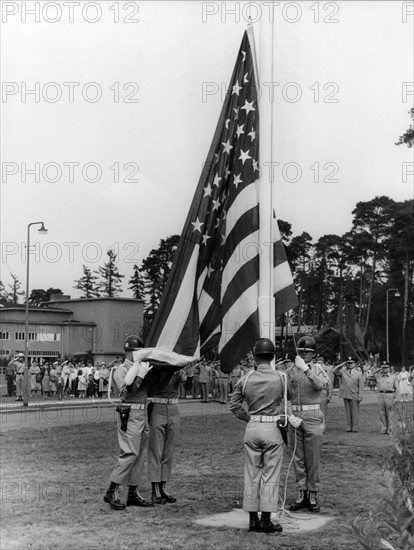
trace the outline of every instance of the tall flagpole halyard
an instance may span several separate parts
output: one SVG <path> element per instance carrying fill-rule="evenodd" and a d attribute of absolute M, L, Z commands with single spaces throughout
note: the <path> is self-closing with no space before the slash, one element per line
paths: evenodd
<path fill-rule="evenodd" d="M 274 23 L 263 17 L 260 20 L 259 31 L 258 71 L 260 128 L 259 139 L 259 155 L 261 171 L 260 180 L 259 205 L 260 228 L 259 233 L 260 257 L 259 300 L 258 298 L 260 328 L 261 336 L 269 338 L 274 342 L 275 336 L 275 307 L 273 277 L 273 195 L 272 189 L 273 179 L 273 63 L 274 37 Z"/>

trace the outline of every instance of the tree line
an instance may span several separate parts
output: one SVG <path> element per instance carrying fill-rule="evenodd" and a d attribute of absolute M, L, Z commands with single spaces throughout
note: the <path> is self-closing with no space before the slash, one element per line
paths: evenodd
<path fill-rule="evenodd" d="M 369 201 L 358 202 L 352 212 L 353 217 L 351 229 L 342 235 L 327 234 L 314 241 L 308 232 L 293 237 L 291 222 L 278 220 L 279 227 L 291 269 L 299 300 L 299 306 L 292 315 L 292 320 L 297 326 L 310 325 L 317 329 L 328 325 L 343 328 L 346 305 L 351 305 L 355 316 L 355 321 L 369 351 L 375 353 L 384 350 L 386 319 L 388 310 L 390 356 L 403 364 L 414 363 L 413 349 L 414 345 L 413 286 L 414 258 L 414 200 L 397 202 L 386 196 L 378 196 Z M 128 288 L 136 299 L 145 300 L 145 334 L 158 308 L 179 240 L 179 235 L 173 235 L 160 242 L 139 265 L 135 264 L 128 282 Z M 74 288 L 81 293 L 81 298 L 115 297 L 123 292 L 122 280 L 126 277 L 119 272 L 116 253 L 110 249 L 106 252 L 109 260 L 95 271 L 83 264 L 83 274 L 75 283 Z M 7 303 L 17 303 L 24 295 L 18 278 L 12 273 L 12 284 L 8 284 L 9 290 L 0 280 L 0 299 Z M 62 291 L 58 289 L 33 289 L 28 300 L 31 305 L 38 305 L 49 300 L 51 294 Z M 414 142 L 413 125 L 401 136 L 396 144 L 412 147 Z M 410 110 L 410 116 L 414 121 L 414 109 Z M 278 320 L 283 327 L 285 318 Z"/>

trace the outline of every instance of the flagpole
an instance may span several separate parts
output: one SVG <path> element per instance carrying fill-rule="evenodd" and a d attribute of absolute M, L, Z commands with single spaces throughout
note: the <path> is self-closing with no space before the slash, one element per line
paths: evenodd
<path fill-rule="evenodd" d="M 260 331 L 262 336 L 275 341 L 275 303 L 273 289 L 273 195 L 272 191 L 273 177 L 273 103 L 272 99 L 273 88 L 271 84 L 273 80 L 273 22 L 262 17 L 260 21 L 259 32 L 258 70 L 260 127 L 259 140 L 259 154 L 261 171 L 259 193 L 259 209 L 260 225 L 259 234 L 260 256 L 259 299 L 258 299 Z"/>

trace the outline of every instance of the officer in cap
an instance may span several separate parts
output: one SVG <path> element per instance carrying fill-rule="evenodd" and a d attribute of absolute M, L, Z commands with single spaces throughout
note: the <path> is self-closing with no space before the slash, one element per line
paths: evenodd
<path fill-rule="evenodd" d="M 378 400 L 381 429 L 381 433 L 391 435 L 392 427 L 392 407 L 394 402 L 397 385 L 397 377 L 391 373 L 391 364 L 387 361 L 383 361 L 380 366 L 380 368 L 375 375 L 378 392 Z"/>
<path fill-rule="evenodd" d="M 305 508 L 312 512 L 316 513 L 320 511 L 318 498 L 320 479 L 320 466 L 322 439 L 325 427 L 324 417 L 321 408 L 321 392 L 325 383 L 325 378 L 318 373 L 318 369 L 314 361 L 316 344 L 313 338 L 306 336 L 299 339 L 297 346 L 298 353 L 294 365 L 286 371 L 292 392 L 292 405 L 293 415 L 300 424 L 296 427 L 293 422 L 289 421 L 289 444 L 294 451 L 293 462 L 297 487 L 299 492 L 297 500 L 288 508 L 293 512 Z"/>
<path fill-rule="evenodd" d="M 253 352 L 257 367 L 246 374 L 236 383 L 230 402 L 230 411 L 238 417 L 247 422 L 244 440 L 245 464 L 243 509 L 248 512 L 250 517 L 249 526 L 249 531 L 272 533 L 282 532 L 282 526 L 271 521 L 271 513 L 277 511 L 278 496 L 280 475 L 283 453 L 283 440 L 278 424 L 280 417 L 280 405 L 284 397 L 284 389 L 286 382 L 281 373 L 272 369 L 271 364 L 275 352 L 273 342 L 266 338 L 261 338 L 254 345 Z M 244 402 L 247 406 L 247 410 L 242 406 Z M 257 512 L 261 512 L 260 520 Z"/>
<path fill-rule="evenodd" d="M 141 506 L 146 507 L 153 506 L 152 502 L 145 499 L 138 493 L 138 486 L 141 480 L 146 454 L 148 441 L 147 400 L 147 387 L 144 380 L 148 372 L 152 368 L 147 362 L 133 361 L 133 351 L 143 347 L 143 341 L 137 336 L 128 336 L 124 342 L 125 358 L 124 362 L 116 368 L 113 378 L 119 390 L 123 405 L 117 407 L 117 426 L 118 440 L 121 452 L 116 465 L 110 476 L 110 485 L 104 497 L 104 501 L 109 503 L 114 510 L 124 510 L 126 505 L 120 501 L 118 489 L 120 485 L 127 484 L 129 489 L 126 506 Z"/>
<path fill-rule="evenodd" d="M 334 370 L 340 379 L 340 384 L 339 397 L 343 398 L 347 422 L 347 432 L 358 432 L 359 406 L 363 398 L 364 386 L 364 381 L 362 372 L 356 368 L 356 361 L 353 357 L 349 357 L 344 366 L 338 365 Z"/>
<path fill-rule="evenodd" d="M 23 353 L 19 353 L 8 363 L 8 367 L 13 368 L 14 370 L 16 382 L 16 397 L 15 401 L 23 401 L 23 388 L 24 380 L 25 360 L 25 356 Z"/>

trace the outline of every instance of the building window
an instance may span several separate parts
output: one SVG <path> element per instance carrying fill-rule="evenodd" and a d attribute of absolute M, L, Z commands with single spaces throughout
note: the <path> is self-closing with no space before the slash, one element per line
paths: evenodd
<path fill-rule="evenodd" d="M 61 338 L 59 333 L 41 333 L 40 338 L 41 341 L 48 342 L 60 342 Z"/>
<path fill-rule="evenodd" d="M 0 332 L 0 340 L 9 340 L 9 332 Z"/>
<path fill-rule="evenodd" d="M 10 354 L 10 350 L 7 350 L 3 349 L 5 350 L 0 350 L 0 355 L 8 355 Z"/>
<path fill-rule="evenodd" d="M 59 357 L 61 352 L 53 350 L 29 350 L 28 353 L 29 357 Z M 15 350 L 14 354 L 23 353 L 24 353 L 24 350 Z"/>
<path fill-rule="evenodd" d="M 38 341 L 38 333 L 34 332 L 29 332 L 28 335 L 28 341 Z M 15 339 L 18 341 L 24 341 L 25 339 L 25 333 L 23 332 L 16 332 L 15 335 Z"/>

